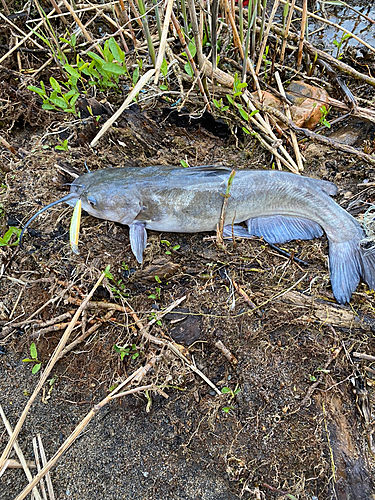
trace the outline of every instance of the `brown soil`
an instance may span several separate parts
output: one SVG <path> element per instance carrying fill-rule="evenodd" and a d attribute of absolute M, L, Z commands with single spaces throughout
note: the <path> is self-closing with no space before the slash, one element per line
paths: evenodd
<path fill-rule="evenodd" d="M 150 233 L 143 266 L 138 265 L 130 250 L 127 227 L 86 216 L 82 219 L 79 257 L 70 252 L 68 237 L 71 209 L 59 206 L 34 220 L 21 252 L 11 247 L 1 247 L 0 314 L 4 332 L 0 334 L 1 406 L 14 427 L 39 377 L 31 374 L 31 364 L 21 362 L 29 355 L 29 346 L 34 340 L 43 366 L 47 362 L 63 331 L 38 332 L 37 324 L 5 329 L 11 313 L 15 323 L 27 318 L 52 298 L 61 297 L 43 309 L 35 318 L 45 321 L 77 308 L 77 301 L 85 297 L 106 265 L 110 265 L 113 278 L 100 287 L 93 300 L 129 304 L 143 321 L 186 294 L 184 303 L 149 332 L 158 337 L 173 338 L 188 349 L 189 357 L 217 387 L 241 388 L 233 399 L 229 394 L 219 396 L 171 354 L 160 361 L 141 383 L 165 384 L 164 395 L 150 391 L 151 408 L 143 392 L 107 404 L 50 473 L 57 499 L 196 499 L 277 498 L 320 499 L 374 498 L 372 442 L 371 409 L 374 387 L 370 361 L 353 358 L 352 351 L 374 355 L 374 297 L 363 283 L 358 288 L 349 307 L 336 307 L 330 288 L 327 264 L 327 244 L 324 239 L 286 244 L 283 248 L 310 264 L 305 267 L 276 252 L 260 239 L 230 244 L 222 251 L 208 234 L 187 235 Z M 129 165 L 176 164 L 183 158 L 191 165 L 222 164 L 232 167 L 269 168 L 271 159 L 252 139 L 231 135 L 222 123 L 181 120 L 157 102 L 153 109 L 128 111 L 94 151 L 87 146 L 97 130 L 90 118 L 82 123 L 53 123 L 51 128 L 18 130 L 7 138 L 23 157 L 17 158 L 4 149 L 0 159 L 3 175 L 1 234 L 11 225 L 20 226 L 41 207 L 63 196 L 73 178 L 66 173 L 66 166 L 83 174 L 85 161 L 91 170 Z M 156 346 L 141 339 L 131 317 L 115 311 L 109 321 L 59 361 L 52 372 L 54 383 L 38 396 L 18 438 L 27 459 L 33 460 L 32 437 L 40 433 L 49 459 L 84 416 L 108 393 L 108 389 L 159 353 Z M 338 201 L 356 210 L 356 215 L 363 215 L 366 202 L 374 202 L 375 188 L 357 187 L 365 179 L 373 179 L 374 169 L 358 160 L 312 144 L 303 152 L 307 160 L 305 174 L 337 182 L 339 189 Z M 2 500 L 12 500 L 28 484 L 21 470 L 6 470 L 1 480 Z M 139 357 L 126 356 L 122 362 L 113 345 L 134 345 Z M 240 294 L 230 295 L 230 276 L 258 307 L 255 311 Z M 214 345 L 220 339 L 239 361 L 232 365 Z M 88 310 L 87 328 L 98 321 L 107 311 Z M 71 137 L 67 153 L 54 150 L 57 138 Z M 307 292 L 307 303 L 285 292 L 299 281 L 293 292 Z M 5 431 L 0 430 L 0 450 L 8 439 Z"/>

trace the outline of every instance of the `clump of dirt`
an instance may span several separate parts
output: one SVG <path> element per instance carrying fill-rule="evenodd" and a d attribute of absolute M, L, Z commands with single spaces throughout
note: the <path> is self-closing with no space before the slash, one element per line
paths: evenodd
<path fill-rule="evenodd" d="M 364 417 L 374 383 L 362 357 L 353 361 L 352 352 L 374 352 L 372 295 L 362 283 L 354 294 L 351 309 L 336 307 L 330 288 L 326 239 L 282 245 L 289 256 L 282 255 L 259 239 L 226 244 L 224 250 L 217 247 L 212 234 L 150 234 L 143 267 L 137 263 L 131 251 L 127 228 L 87 216 L 82 219 L 79 257 L 70 252 L 68 237 L 71 209 L 59 206 L 35 219 L 24 241 L 24 250 L 0 247 L 3 270 L 0 282 L 1 366 L 0 386 L 3 408 L 13 427 L 38 379 L 21 359 L 29 357 L 30 342 L 35 342 L 39 359 L 45 366 L 66 325 L 102 270 L 109 265 L 111 274 L 93 296 L 93 303 L 117 303 L 118 311 L 91 306 L 79 321 L 74 337 L 95 326 L 95 331 L 62 358 L 55 367 L 41 397 L 37 399 L 18 439 L 27 459 L 33 460 L 31 437 L 40 432 L 48 457 L 52 456 L 84 416 L 108 393 L 109 388 L 152 360 L 153 367 L 142 380 L 141 385 L 155 384 L 160 389 L 126 396 L 106 405 L 50 473 L 58 498 L 88 499 L 95 495 L 107 499 L 233 499 L 280 498 L 288 494 L 303 499 L 343 498 L 368 499 L 375 489 L 371 478 L 375 466 L 365 439 L 371 439 L 371 423 Z M 41 207 L 63 196 L 74 178 L 69 173 L 83 174 L 85 161 L 89 169 L 160 164 L 177 165 L 181 159 L 191 164 L 224 164 L 230 167 L 265 168 L 271 160 L 251 139 L 224 134 L 221 122 L 210 129 L 168 119 L 169 111 L 133 109 L 127 112 L 94 151 L 87 144 L 96 129 L 94 120 L 64 126 L 72 137 L 70 151 L 56 152 L 53 140 L 40 140 L 40 134 L 14 136 L 14 141 L 22 141 L 23 158 L 15 160 L 9 153 L 10 172 L 5 178 L 7 188 L 1 199 L 7 222 L 20 227 Z M 307 160 L 305 174 L 338 182 L 340 202 L 350 209 L 356 201 L 374 202 L 374 187 L 357 187 L 374 172 L 356 159 L 311 146 L 304 152 Z M 188 360 L 225 394 L 219 395 L 179 359 L 143 337 L 137 329 L 130 308 L 145 324 L 178 298 L 187 296 L 178 309 L 155 323 L 150 333 L 160 339 L 175 340 Z M 20 470 L 5 471 L 3 500 L 13 499 L 27 483 Z M 220 339 L 238 361 L 231 363 L 216 345 Z M 351 382 L 364 381 L 361 405 Z M 21 323 L 38 309 L 37 322 Z M 52 327 L 47 320 L 60 316 L 60 326 Z M 0 435 L 1 449 L 7 444 L 6 433 Z M 295 262 L 293 255 L 308 263 Z"/>

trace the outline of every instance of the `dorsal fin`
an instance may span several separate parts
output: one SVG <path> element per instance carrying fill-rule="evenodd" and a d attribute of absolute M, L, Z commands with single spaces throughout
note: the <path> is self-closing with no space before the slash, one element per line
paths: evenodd
<path fill-rule="evenodd" d="M 206 176 L 211 176 L 222 175 L 226 173 L 231 174 L 229 173 L 233 170 L 232 169 L 224 166 L 218 165 L 208 165 L 204 166 L 200 166 L 192 167 L 187 168 L 182 171 L 183 173 L 188 175 L 191 174 L 195 174 L 200 173 L 208 175 Z M 181 172 L 181 169 L 178 170 Z"/>

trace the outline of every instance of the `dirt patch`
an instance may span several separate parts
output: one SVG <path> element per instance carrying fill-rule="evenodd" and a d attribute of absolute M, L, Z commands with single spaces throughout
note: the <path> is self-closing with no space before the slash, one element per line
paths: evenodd
<path fill-rule="evenodd" d="M 88 499 L 95 495 L 107 499 L 189 499 L 282 498 L 287 494 L 302 499 L 356 498 L 368 500 L 375 491 L 371 477 L 375 466 L 366 441 L 371 439 L 371 422 L 366 422 L 352 382 L 359 379 L 371 399 L 374 385 L 370 372 L 362 369 L 371 362 L 351 357 L 351 352 L 374 353 L 373 324 L 374 317 L 373 296 L 362 283 L 358 288 L 349 307 L 336 307 L 330 287 L 325 239 L 283 245 L 285 250 L 310 264 L 306 267 L 280 254 L 259 239 L 227 245 L 225 251 L 218 249 L 210 234 L 150 234 L 143 267 L 137 263 L 130 250 L 128 230 L 120 225 L 84 216 L 81 227 L 80 256 L 71 254 L 68 237 L 71 208 L 57 207 L 39 217 L 32 225 L 21 252 L 1 246 L 0 314 L 2 322 L 0 369 L 1 404 L 13 427 L 38 379 L 22 359 L 29 356 L 30 343 L 34 341 L 44 367 L 62 333 L 33 323 L 8 329 L 10 315 L 17 324 L 53 299 L 35 318 L 41 322 L 73 312 L 95 282 L 101 270 L 110 265 L 113 276 L 96 293 L 93 300 L 131 306 L 143 322 L 186 294 L 182 306 L 153 327 L 152 334 L 184 344 L 187 357 L 218 387 L 231 389 L 221 397 L 173 356 L 162 357 L 141 383 L 161 384 L 168 399 L 158 392 L 131 395 L 106 405 L 52 471 L 52 480 L 58 499 Z M 90 169 L 110 167 L 177 163 L 184 158 L 191 165 L 224 164 L 230 167 L 264 168 L 271 159 L 251 139 L 223 134 L 221 123 L 207 131 L 203 124 L 179 123 L 168 111 L 132 109 L 121 120 L 93 152 L 86 144 L 96 131 L 92 118 L 83 123 L 58 125 L 73 138 L 69 152 L 54 151 L 55 138 L 41 140 L 42 133 L 22 133 L 13 139 L 22 143 L 23 158 L 17 160 L 5 155 L 11 170 L 3 177 L 7 187 L 1 201 L 5 215 L 2 226 L 23 224 L 37 209 L 65 195 L 72 178 L 66 169 L 84 173 L 84 160 Z M 141 337 L 130 315 L 114 311 L 96 332 L 61 359 L 55 368 L 41 398 L 37 398 L 18 440 L 28 460 L 33 460 L 31 437 L 40 432 L 49 458 L 83 418 L 108 392 L 110 387 L 162 352 Z M 337 182 L 339 189 L 338 200 L 363 215 L 365 202 L 374 202 L 375 189 L 357 186 L 373 176 L 373 169 L 355 159 L 311 145 L 306 149 L 306 174 Z M 27 484 L 21 470 L 5 471 L 2 498 L 11 500 Z M 103 320 L 107 311 L 90 308 L 73 336 Z M 220 339 L 239 361 L 234 366 L 214 344 Z M 252 308 L 243 294 L 229 292 L 232 279 L 257 308 Z M 304 302 L 285 294 L 293 284 L 295 293 L 306 292 Z M 113 348 L 114 344 L 130 348 L 123 360 Z M 1 449 L 8 438 L 3 430 L 0 436 Z"/>

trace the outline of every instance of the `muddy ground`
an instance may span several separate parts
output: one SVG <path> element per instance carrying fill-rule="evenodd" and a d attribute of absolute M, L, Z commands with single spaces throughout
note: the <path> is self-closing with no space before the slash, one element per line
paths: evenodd
<path fill-rule="evenodd" d="M 51 477 L 57 499 L 205 499 L 358 499 L 375 499 L 371 401 L 374 390 L 373 362 L 354 357 L 353 352 L 374 355 L 374 295 L 361 283 L 347 308 L 337 306 L 331 293 L 327 263 L 328 248 L 326 239 L 282 245 L 285 251 L 305 261 L 306 265 L 281 254 L 258 238 L 219 249 L 210 234 L 163 234 L 150 232 L 143 266 L 137 263 L 130 249 L 127 227 L 85 216 L 81 222 L 80 255 L 71 254 L 68 238 L 71 208 L 59 206 L 35 219 L 24 241 L 24 250 L 1 246 L 0 311 L 3 331 L 0 335 L 0 402 L 13 428 L 40 376 L 31 374 L 32 363 L 22 362 L 34 341 L 43 369 L 64 330 L 41 332 L 37 323 L 7 329 L 7 322 L 20 323 L 52 299 L 34 318 L 43 322 L 76 309 L 108 264 L 112 275 L 95 294 L 93 300 L 131 307 L 143 322 L 186 294 L 186 298 L 179 307 L 151 329 L 153 336 L 173 340 L 187 349 L 186 355 L 219 388 L 228 387 L 233 391 L 220 396 L 173 355 L 163 356 L 141 383 L 162 385 L 163 392 L 138 393 L 113 401 L 102 409 L 52 471 Z M 92 170 L 130 165 L 177 164 L 183 159 L 191 165 L 221 164 L 237 168 L 270 168 L 273 159 L 250 138 L 232 134 L 224 122 L 216 123 L 212 117 L 196 120 L 178 116 L 159 100 L 148 108 L 128 110 L 94 151 L 87 146 L 97 130 L 92 119 L 61 124 L 59 115 L 33 115 L 39 123 L 16 125 L 8 137 L 20 156 L 15 156 L 5 149 L 1 150 L 2 188 L 1 235 L 10 226 L 20 227 L 41 207 L 63 196 L 73 178 L 67 171 L 83 174 L 86 165 Z M 39 432 L 49 459 L 82 419 L 108 392 L 109 388 L 160 353 L 157 346 L 141 337 L 131 316 L 115 310 L 99 329 L 58 361 L 43 392 L 36 398 L 18 440 L 27 460 L 33 460 L 32 438 Z M 362 184 L 374 180 L 374 166 L 308 142 L 303 153 L 307 159 L 304 174 L 336 182 L 340 190 L 336 200 L 361 219 L 369 203 L 375 201 L 375 187 Z M 2 500 L 13 500 L 28 483 L 21 469 L 6 470 L 0 481 Z M 106 310 L 90 309 L 71 337 L 75 337 L 105 316 Z M 220 339 L 239 362 L 231 364 L 214 344 Z M 69 137 L 69 151 L 55 151 L 56 140 Z M 123 362 L 113 346 L 131 346 Z M 253 307 L 243 294 L 231 291 L 231 280 L 251 299 Z M 9 438 L 0 425 L 0 450 Z"/>

